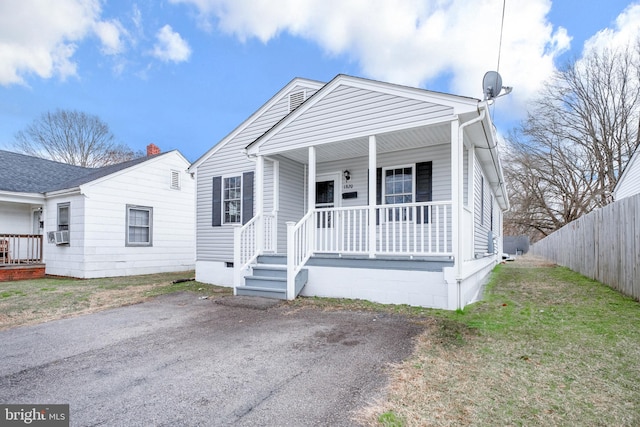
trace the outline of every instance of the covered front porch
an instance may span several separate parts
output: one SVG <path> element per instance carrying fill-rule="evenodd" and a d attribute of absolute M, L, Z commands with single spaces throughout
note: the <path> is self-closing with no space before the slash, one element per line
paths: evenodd
<path fill-rule="evenodd" d="M 438 286 L 445 286 L 444 268 L 454 269 L 456 261 L 476 259 L 473 229 L 472 189 L 475 156 L 463 145 L 458 120 L 451 119 L 414 128 L 309 146 L 267 155 L 255 153 L 255 197 L 256 215 L 243 226 L 236 228 L 234 243 L 234 287 L 238 290 L 261 254 L 283 254 L 282 274 L 286 283 L 286 299 L 293 299 L 299 293 L 296 284 L 303 269 L 317 266 L 321 258 L 323 268 L 365 268 L 363 260 L 368 259 L 367 269 L 380 269 L 375 275 L 380 278 L 390 271 L 391 277 L 412 276 L 408 271 L 433 270 L 423 266 L 430 261 L 439 267 Z M 434 280 L 434 271 L 427 277 L 423 275 L 415 279 L 422 282 Z M 462 240 L 461 226 L 466 229 Z M 412 268 L 406 262 L 416 262 Z M 291 216 L 297 208 L 297 217 Z"/>
<path fill-rule="evenodd" d="M 44 277 L 45 273 L 45 266 L 43 262 L 43 235 L 21 234 L 0 234 L 0 282 L 25 279 Z"/>

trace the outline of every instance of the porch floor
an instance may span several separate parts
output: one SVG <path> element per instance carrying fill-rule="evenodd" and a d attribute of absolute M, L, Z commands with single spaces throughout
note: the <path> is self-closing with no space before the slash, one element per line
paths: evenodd
<path fill-rule="evenodd" d="M 306 265 L 311 266 L 353 268 L 360 268 L 390 270 L 421 271 L 441 271 L 446 267 L 453 267 L 454 261 L 450 256 L 429 256 L 413 257 L 391 256 L 377 256 L 373 259 L 363 255 L 318 254 L 316 254 L 309 259 Z"/>

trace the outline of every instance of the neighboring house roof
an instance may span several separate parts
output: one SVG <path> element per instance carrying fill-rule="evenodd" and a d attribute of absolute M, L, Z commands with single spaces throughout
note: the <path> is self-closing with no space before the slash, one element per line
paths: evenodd
<path fill-rule="evenodd" d="M 25 193 L 43 193 L 77 187 L 84 184 L 134 166 L 167 153 L 144 157 L 121 163 L 98 168 L 89 168 L 71 165 L 8 151 L 0 150 L 0 190 Z"/>

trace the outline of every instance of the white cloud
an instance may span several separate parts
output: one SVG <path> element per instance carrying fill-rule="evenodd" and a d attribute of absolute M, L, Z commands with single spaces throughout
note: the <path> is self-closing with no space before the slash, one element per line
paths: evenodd
<path fill-rule="evenodd" d="M 77 43 L 89 34 L 100 13 L 100 2 L 96 0 L 58 0 L 54 2 L 45 2 L 34 0 L 23 0 L 12 2 L 0 2 L 0 85 L 19 84 L 24 83 L 24 75 L 33 74 L 43 78 L 49 78 L 55 75 L 63 79 L 76 74 L 76 64 L 71 60 L 77 48 Z"/>
<path fill-rule="evenodd" d="M 180 62 L 187 61 L 191 54 L 191 49 L 186 41 L 181 37 L 179 33 L 175 32 L 170 25 L 166 25 L 157 32 L 157 42 L 152 53 L 153 56 L 165 62 Z"/>
<path fill-rule="evenodd" d="M 315 42 L 329 54 L 343 55 L 358 61 L 365 76 L 410 85 L 427 87 L 444 74 L 451 77 L 449 91 L 463 95 L 482 97 L 481 83 L 484 72 L 497 68 L 503 0 L 495 0 L 229 0 L 170 0 L 174 3 L 186 3 L 195 6 L 200 14 L 200 18 L 215 22 L 219 29 L 240 39 L 256 38 L 266 43 L 281 33 L 286 32 Z M 546 19 L 551 6 L 551 0 L 527 0 L 515 4 L 507 1 L 504 25 L 500 69 L 505 85 L 515 86 L 514 95 L 523 99 L 528 98 L 553 71 L 555 58 L 569 47 L 570 38 L 563 28 L 554 28 Z"/>
<path fill-rule="evenodd" d="M 640 41 L 640 4 L 637 4 L 629 6 L 617 17 L 614 28 L 607 28 L 600 31 L 584 43 L 584 53 L 592 50 L 601 51 L 607 49 L 613 49 L 631 47 L 638 41 Z"/>
<path fill-rule="evenodd" d="M 125 45 L 122 36 L 127 34 L 126 30 L 118 20 L 107 21 L 97 22 L 94 26 L 94 30 L 102 44 L 102 53 L 106 55 L 115 55 L 120 54 L 125 50 Z"/>

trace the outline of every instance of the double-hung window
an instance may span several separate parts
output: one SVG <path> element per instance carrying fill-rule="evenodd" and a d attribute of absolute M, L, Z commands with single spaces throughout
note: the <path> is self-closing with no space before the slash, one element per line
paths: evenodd
<path fill-rule="evenodd" d="M 414 165 L 406 166 L 386 168 L 383 169 L 383 174 L 384 204 L 399 204 L 412 203 L 414 199 Z M 387 216 L 389 221 L 407 220 L 411 220 L 412 217 L 410 208 L 399 208 L 390 209 Z"/>
<path fill-rule="evenodd" d="M 212 201 L 212 226 L 217 227 L 225 225 L 231 225 L 244 224 L 253 217 L 253 192 L 254 172 L 251 171 L 240 174 L 231 176 L 216 176 L 212 177 L 212 191 L 211 195 Z"/>
<path fill-rule="evenodd" d="M 153 224 L 153 207 L 148 207 L 131 205 L 127 205 L 126 219 L 127 221 L 126 228 L 126 246 L 152 246 Z"/>
<path fill-rule="evenodd" d="M 223 179 L 223 213 L 224 223 L 236 224 L 240 224 L 242 220 L 242 212 L 241 208 L 242 198 L 242 176 L 236 176 L 232 177 L 227 177 Z"/>
<path fill-rule="evenodd" d="M 68 231 L 70 222 L 70 203 L 61 203 L 57 205 L 57 231 Z"/>

